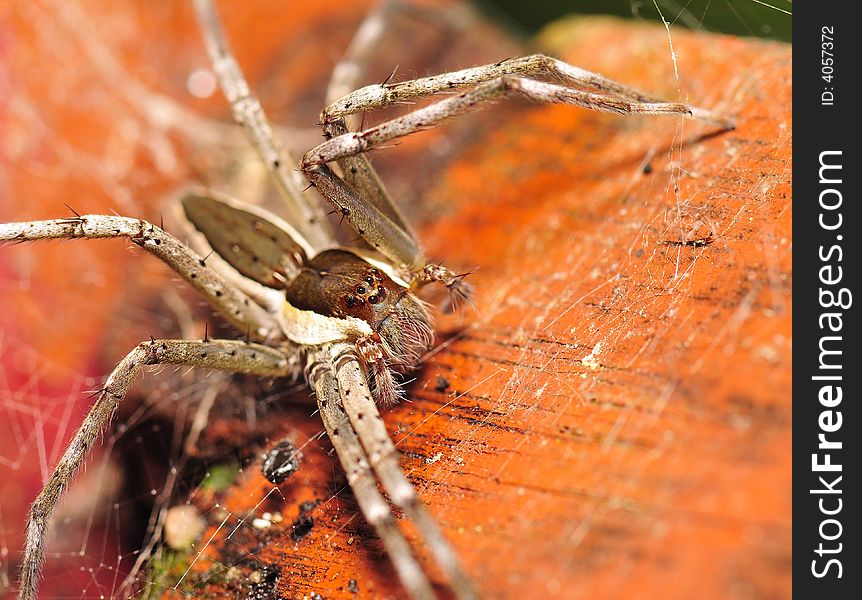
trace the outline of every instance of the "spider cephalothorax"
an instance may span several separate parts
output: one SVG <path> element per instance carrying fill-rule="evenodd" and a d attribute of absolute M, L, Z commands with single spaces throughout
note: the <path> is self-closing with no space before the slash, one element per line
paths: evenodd
<path fill-rule="evenodd" d="M 336 248 L 324 250 L 311 257 L 310 244 L 291 226 L 265 210 L 207 192 L 202 191 L 185 195 L 181 202 L 187 218 L 206 238 L 211 247 L 229 264 L 243 275 L 267 287 L 283 290 L 284 303 L 278 314 L 283 333 L 293 343 L 305 345 L 349 341 L 355 343 L 358 356 L 370 377 L 375 400 L 389 406 L 398 400 L 400 392 L 394 374 L 401 374 L 414 367 L 433 342 L 433 331 L 427 305 L 413 294 L 408 283 L 400 279 L 389 264 L 369 251 Z"/>
<path fill-rule="evenodd" d="M 372 390 L 377 401 L 388 406 L 398 399 L 400 393 L 391 372 L 403 373 L 418 364 L 420 358 L 430 347 L 433 341 L 433 332 L 428 311 L 424 303 L 413 295 L 407 286 L 397 282 L 383 271 L 352 252 L 344 250 L 325 250 L 309 261 L 286 290 L 286 300 L 294 308 L 341 319 L 354 318 L 366 322 L 373 332 L 357 341 L 357 352 L 372 379 Z"/>
<path fill-rule="evenodd" d="M 358 318 L 368 323 L 380 343 L 384 344 L 392 364 L 406 367 L 415 366 L 419 358 L 429 347 L 432 340 L 430 317 L 424 304 L 410 292 L 409 287 L 397 282 L 382 270 L 351 252 L 343 250 L 326 250 L 309 261 L 287 289 L 286 299 L 294 308 L 313 311 L 326 316 L 341 318 Z"/>

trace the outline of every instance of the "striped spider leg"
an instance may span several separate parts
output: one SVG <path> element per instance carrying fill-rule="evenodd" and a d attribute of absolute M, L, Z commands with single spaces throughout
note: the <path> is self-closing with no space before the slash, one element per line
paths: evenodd
<path fill-rule="evenodd" d="M 142 220 L 113 216 L 83 215 L 57 220 L 0 224 L 0 242 L 18 243 L 43 239 L 74 238 L 93 239 L 126 238 L 159 258 L 191 284 L 229 322 L 263 343 L 228 340 L 149 340 L 134 348 L 109 375 L 103 387 L 94 396 L 94 403 L 32 505 L 29 514 L 19 587 L 19 598 L 28 600 L 36 597 L 48 525 L 64 491 L 70 486 L 92 447 L 107 425 L 135 379 L 145 366 L 169 364 L 205 368 L 270 377 L 295 377 L 301 372 L 298 348 L 285 339 L 273 315 L 209 266 L 203 258 L 158 227 Z"/>
<path fill-rule="evenodd" d="M 544 55 L 535 55 L 399 83 L 385 83 L 366 86 L 331 103 L 321 114 L 321 122 L 328 139 L 302 156 L 301 167 L 306 176 L 363 239 L 395 263 L 401 265 L 420 282 L 440 281 L 449 286 L 457 283 L 452 274 L 427 262 L 412 234 L 383 203 L 366 201 L 356 190 L 374 190 L 376 186 L 365 182 L 358 184 L 354 162 L 365 153 L 391 141 L 434 126 L 446 119 L 489 106 L 495 101 L 512 97 L 522 97 L 535 102 L 571 105 L 597 111 L 629 115 L 677 115 L 696 119 L 723 129 L 734 127 L 732 120 L 699 107 L 659 100 L 625 85 Z M 348 132 L 344 117 L 444 92 L 453 93 L 450 97 L 361 131 Z M 345 173 L 354 173 L 343 179 L 329 168 L 328 163 L 337 163 Z M 385 197 L 385 193 L 372 193 L 367 198 Z"/>

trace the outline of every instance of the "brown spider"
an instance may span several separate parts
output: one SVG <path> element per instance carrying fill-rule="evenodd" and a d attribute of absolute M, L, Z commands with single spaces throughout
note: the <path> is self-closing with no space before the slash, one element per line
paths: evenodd
<path fill-rule="evenodd" d="M 186 365 L 268 377 L 296 377 L 303 371 L 316 396 L 322 420 L 364 515 L 380 536 L 407 592 L 415 599 L 436 596 L 376 483 L 415 525 L 459 599 L 476 596 L 456 556 L 400 469 L 397 453 L 375 407 L 398 401 L 397 376 L 414 367 L 433 342 L 430 309 L 414 294 L 427 283 L 443 283 L 457 300 L 469 294 L 461 276 L 427 261 L 417 239 L 363 153 L 378 146 L 509 96 L 623 114 L 684 115 L 729 128 L 732 123 L 704 109 L 658 100 L 629 87 L 546 56 L 536 55 L 405 82 L 370 85 L 332 101 L 320 116 L 327 140 L 305 154 L 298 163 L 287 160 L 227 45 L 210 0 L 194 0 L 214 71 L 238 123 L 242 124 L 290 206 L 284 218 L 205 190 L 190 191 L 181 201 L 186 216 L 228 266 L 205 259 L 160 228 L 141 220 L 118 216 L 84 215 L 58 220 L 0 224 L 0 241 L 18 242 L 57 238 L 126 238 L 160 258 L 186 280 L 231 324 L 254 340 L 150 340 L 134 348 L 109 375 L 94 404 L 31 508 L 18 597 L 35 598 L 49 519 L 58 502 L 143 366 L 161 364 Z M 350 115 L 443 92 L 449 97 L 365 130 L 349 131 Z M 339 247 L 321 211 L 301 193 L 306 181 L 316 189 L 363 241 L 350 247 Z M 356 76 L 348 67 L 363 48 L 375 44 L 374 21 L 386 17 L 383 8 L 369 16 L 344 62 L 337 68 L 331 89 L 351 89 Z"/>

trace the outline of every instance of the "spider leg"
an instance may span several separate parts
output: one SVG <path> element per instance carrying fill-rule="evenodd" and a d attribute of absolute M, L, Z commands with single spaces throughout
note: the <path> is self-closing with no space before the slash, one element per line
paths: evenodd
<path fill-rule="evenodd" d="M 21 242 L 45 239 L 72 238 L 102 239 L 107 238 L 127 238 L 163 261 L 201 293 L 227 320 L 243 332 L 249 331 L 252 337 L 263 339 L 280 339 L 283 335 L 276 319 L 213 269 L 208 266 L 203 258 L 160 228 L 144 220 L 115 216 L 93 215 L 83 215 L 62 219 L 13 223 L 0 223 L 0 242 Z"/>
<path fill-rule="evenodd" d="M 44 557 L 44 547 L 48 522 L 61 497 L 114 413 L 143 366 L 169 364 L 199 367 L 271 377 L 295 376 L 299 367 L 299 353 L 282 351 L 263 345 L 231 340 L 194 341 L 190 340 L 154 340 L 141 343 L 124 358 L 108 377 L 103 388 L 96 394 L 96 400 L 31 507 L 29 514 L 21 571 L 21 581 L 18 595 L 21 600 L 36 599 L 38 577 Z"/>
<path fill-rule="evenodd" d="M 386 24 L 394 9 L 401 6 L 394 0 L 382 0 L 368 14 L 361 24 L 340 61 L 334 68 L 327 90 L 326 99 L 327 103 L 342 96 L 357 86 L 365 65 L 379 45 L 385 29 Z M 359 154 L 341 159 L 338 164 L 345 181 L 358 192 L 360 197 L 377 208 L 412 238 L 418 248 L 418 240 L 409 223 L 393 200 L 367 156 Z M 344 134 L 359 124 L 355 120 L 346 115 L 344 118 L 322 119 L 321 123 L 327 139 Z"/>
<path fill-rule="evenodd" d="M 303 170 L 305 175 L 315 186 L 324 198 L 330 202 L 342 216 L 345 221 L 373 248 L 392 260 L 397 265 L 402 265 L 411 271 L 423 268 L 426 261 L 423 253 L 415 237 L 390 218 L 380 209 L 360 196 L 354 188 L 349 185 L 325 164 L 317 164 Z"/>
<path fill-rule="evenodd" d="M 337 162 L 344 180 L 348 185 L 346 190 L 336 185 L 339 195 L 350 195 L 349 187 L 358 192 L 352 200 L 353 210 L 343 204 L 335 204 L 345 216 L 345 207 L 359 218 L 374 222 L 379 221 L 378 210 L 394 224 L 398 237 L 402 234 L 410 238 L 412 244 L 402 244 L 400 248 L 391 243 L 392 237 L 387 238 L 385 233 L 379 236 L 367 233 L 368 228 L 359 225 L 354 228 L 360 236 L 392 259 L 407 266 L 417 287 L 433 282 L 443 283 L 450 291 L 450 301 L 445 310 L 452 310 L 464 299 L 468 300 L 473 290 L 463 279 L 441 265 L 427 264 L 418 238 L 387 190 L 365 153 L 340 158 Z M 405 9 L 409 8 L 393 0 L 381 0 L 363 21 L 341 60 L 334 69 L 327 91 L 328 104 L 356 87 L 365 64 L 379 44 L 387 22 L 396 8 Z M 325 111 L 320 117 L 326 139 L 348 134 L 351 113 L 330 118 Z M 428 16 L 451 18 L 450 26 L 463 25 L 471 19 L 460 13 L 458 19 L 444 10 L 442 14 L 436 10 Z M 333 201 L 329 185 L 325 182 L 318 188 L 328 200 Z M 372 205 L 373 209 L 363 209 L 366 204 Z M 328 176 L 325 171 L 320 178 Z"/>
<path fill-rule="evenodd" d="M 368 151 L 390 141 L 431 127 L 446 119 L 489 106 L 492 101 L 514 96 L 520 96 L 536 102 L 577 106 L 597 111 L 629 115 L 682 115 L 703 120 L 727 127 L 731 124 L 706 110 L 680 103 L 643 101 L 603 93 L 589 92 L 551 83 L 514 76 L 503 76 L 480 84 L 473 88 L 362 131 L 348 133 L 323 142 L 304 155 L 301 164 L 302 169 L 307 172 L 316 166 Z"/>
<path fill-rule="evenodd" d="M 322 420 L 346 474 L 350 486 L 366 520 L 374 528 L 384 545 L 402 584 L 412 599 L 417 600 L 433 599 L 435 595 L 425 574 L 412 552 L 408 542 L 399 528 L 386 501 L 380 492 L 363 448 L 345 412 L 336 377 L 328 358 L 321 353 L 311 365 L 308 379 L 315 391 Z"/>
<path fill-rule="evenodd" d="M 307 178 L 327 200 L 336 206 L 352 225 L 355 231 L 373 247 L 411 272 L 420 272 L 426 265 L 426 259 L 417 238 L 386 190 L 384 185 L 366 157 L 353 152 L 337 159 L 350 185 L 327 168 L 313 174 L 303 169 Z M 245 127 L 251 140 L 283 191 L 298 206 L 291 208 L 292 214 L 300 216 L 301 223 L 300 232 L 319 249 L 329 245 L 334 238 L 323 219 L 318 206 L 308 202 L 300 193 L 301 186 L 296 173 L 289 170 L 281 156 L 287 156 L 274 138 L 271 128 L 257 98 L 253 96 L 225 39 L 217 16 L 210 0 L 195 0 L 194 4 L 212 63 L 221 87 L 233 110 L 235 119 Z M 348 128 L 340 119 L 325 124 L 325 133 L 339 140 Z M 377 25 L 371 25 L 369 39 L 373 39 Z M 450 280 L 455 275 L 441 267 Z M 316 224 L 322 231 L 307 231 Z M 361 192 L 361 196 L 351 189 L 351 185 Z M 372 15 L 371 20 L 376 20 L 378 16 Z M 362 40 L 360 46 L 368 44 Z"/>
<path fill-rule="evenodd" d="M 326 200 L 332 203 L 356 233 L 372 247 L 405 269 L 404 277 L 420 287 L 433 282 L 443 283 L 452 293 L 452 306 L 456 306 L 461 298 L 469 300 L 473 289 L 463 278 L 440 264 L 429 264 L 419 241 L 412 228 L 407 225 L 366 155 L 360 154 L 339 160 L 338 164 L 342 171 L 352 175 L 341 178 L 326 165 L 313 167 L 304 173 Z M 329 124 L 337 130 L 346 132 L 342 120 Z"/>
<path fill-rule="evenodd" d="M 374 204 L 366 201 L 354 188 L 330 169 L 327 164 L 309 166 L 304 172 L 307 178 L 311 181 L 326 200 L 333 204 L 344 220 L 374 249 L 388 258 L 401 269 L 400 276 L 410 281 L 413 288 L 436 282 L 446 285 L 452 296 L 452 307 L 462 299 L 469 300 L 473 288 L 463 280 L 464 275 L 458 275 L 442 265 L 429 264 L 417 239 L 411 232 L 401 227 Z"/>
<path fill-rule="evenodd" d="M 364 449 L 369 463 L 374 470 L 394 504 L 403 510 L 408 518 L 416 527 L 436 561 L 451 583 L 455 596 L 462 600 L 476 598 L 472 585 L 461 567 L 459 558 L 427 511 L 400 467 L 397 450 L 389 437 L 367 384 L 367 379 L 351 347 L 344 345 L 334 345 L 331 350 L 335 366 L 335 373 L 345 411 Z"/>
<path fill-rule="evenodd" d="M 601 75 L 576 67 L 565 62 L 542 54 L 537 54 L 500 62 L 402 82 L 370 85 L 356 90 L 330 103 L 321 115 L 321 120 L 325 122 L 360 112 L 380 108 L 394 104 L 410 102 L 415 99 L 443 92 L 452 92 L 506 76 L 524 77 L 530 79 L 560 83 L 570 87 L 584 89 L 625 99 L 648 103 L 661 103 L 661 99 Z M 728 119 L 709 113 L 718 125 L 728 125 Z"/>
<path fill-rule="evenodd" d="M 321 124 L 327 139 L 346 134 L 357 125 L 354 115 L 359 112 L 383 106 L 388 103 L 364 106 L 362 102 L 369 94 L 361 91 L 349 93 L 357 87 L 365 65 L 379 46 L 386 24 L 396 10 L 454 29 L 468 30 L 477 17 L 466 7 L 459 5 L 429 8 L 400 3 L 396 0 L 380 0 L 361 24 L 340 61 L 335 67 L 327 89 L 326 104 L 343 107 L 340 111 L 331 107 L 321 112 Z M 361 198 L 372 204 L 416 240 L 415 233 L 386 189 L 367 156 L 362 154 L 340 158 L 338 164 L 345 181 L 358 192 Z M 388 79 L 382 83 L 368 87 L 372 89 L 400 90 L 405 84 L 389 84 Z M 455 275 L 445 270 L 448 277 Z M 441 281 L 433 278 L 428 281 Z"/>
<path fill-rule="evenodd" d="M 646 101 L 615 95 L 585 91 L 533 79 L 506 75 L 479 84 L 471 89 L 362 131 L 343 133 L 318 145 L 303 156 L 301 167 L 306 176 L 342 214 L 354 230 L 373 247 L 412 273 L 419 284 L 429 281 L 458 282 L 458 278 L 447 270 L 422 273 L 426 265 L 425 257 L 414 237 L 372 204 L 363 200 L 353 189 L 327 167 L 327 163 L 360 155 L 387 142 L 433 126 L 444 120 L 487 106 L 493 101 L 512 96 L 521 96 L 537 102 L 574 105 L 598 111 L 632 115 L 682 115 L 730 126 L 729 122 L 705 110 L 680 103 Z"/>
<path fill-rule="evenodd" d="M 356 89 L 359 80 L 371 56 L 376 49 L 384 33 L 386 23 L 392 10 L 396 5 L 396 0 L 380 0 L 368 14 L 358 28 L 344 54 L 333 69 L 326 91 L 326 100 L 328 104 Z"/>
<path fill-rule="evenodd" d="M 223 32 L 221 24 L 210 0 L 194 0 L 194 6 L 212 65 L 220 86 L 233 111 L 234 120 L 245 128 L 250 141 L 271 173 L 287 205 L 288 214 L 294 217 L 293 221 L 303 236 L 319 250 L 329 246 L 334 238 L 324 214 L 318 203 L 310 200 L 303 192 L 305 185 L 301 175 L 292 168 L 297 163 L 275 138 L 270 124 L 258 100 L 251 91 L 236 60 L 231 51 Z"/>
<path fill-rule="evenodd" d="M 346 182 L 357 191 L 361 202 L 371 206 L 388 219 L 402 231 L 411 238 L 416 251 L 412 262 L 424 261 L 419 241 L 415 233 L 398 206 L 392 199 L 385 185 L 372 165 L 370 160 L 364 153 L 338 158 L 337 163 Z M 322 125 L 327 139 L 336 138 L 350 132 L 342 118 Z M 320 189 L 315 182 L 315 186 L 325 196 L 325 191 Z"/>

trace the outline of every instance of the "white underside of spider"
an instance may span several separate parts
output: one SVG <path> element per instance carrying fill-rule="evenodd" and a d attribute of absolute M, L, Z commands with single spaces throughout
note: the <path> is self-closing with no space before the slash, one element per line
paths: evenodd
<path fill-rule="evenodd" d="M 459 599 L 476 596 L 455 554 L 400 469 L 397 454 L 375 406 L 398 400 L 397 375 L 414 367 L 433 341 L 428 307 L 413 294 L 427 283 L 442 283 L 457 297 L 468 293 L 461 276 L 427 262 L 418 241 L 363 153 L 381 145 L 510 95 L 622 114 L 682 115 L 729 128 L 731 122 L 705 110 L 683 104 L 663 102 L 621 84 L 548 57 L 537 55 L 406 82 L 372 85 L 335 100 L 320 115 L 327 139 L 298 161 L 287 156 L 275 140 L 258 101 L 253 97 L 229 49 L 209 0 L 195 0 L 213 68 L 238 122 L 243 125 L 286 199 L 286 220 L 204 190 L 191 191 L 183 200 L 186 215 L 222 260 L 205 258 L 153 224 L 125 217 L 87 215 L 49 221 L 0 224 L 0 242 L 58 238 L 126 238 L 160 258 L 200 292 L 247 340 L 151 340 L 134 348 L 109 376 L 94 405 L 31 508 L 18 597 L 35 599 L 48 522 L 59 500 L 143 366 L 159 364 L 187 365 L 269 377 L 298 377 L 303 370 L 317 397 L 321 417 L 363 513 L 381 538 L 405 589 L 412 598 L 434 598 L 434 591 L 376 483 L 380 482 L 393 503 L 412 521 Z M 329 87 L 342 93 L 355 86 L 360 68 L 355 64 L 380 34 L 385 7 L 368 16 Z M 364 131 L 349 132 L 346 119 L 353 114 L 438 93 L 450 93 L 449 97 Z M 363 241 L 355 247 L 339 248 L 319 206 L 301 191 L 305 183 L 294 169 L 298 163 L 305 177 Z"/>

